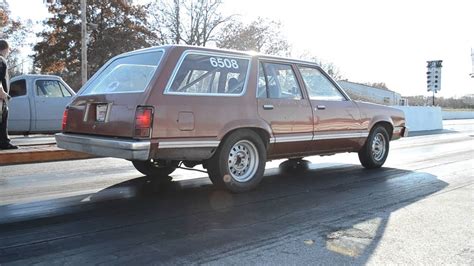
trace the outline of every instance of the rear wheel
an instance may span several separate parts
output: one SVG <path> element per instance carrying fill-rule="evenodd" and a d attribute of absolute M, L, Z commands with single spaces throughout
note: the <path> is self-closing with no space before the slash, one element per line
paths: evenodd
<path fill-rule="evenodd" d="M 149 161 L 132 161 L 133 164 L 136 169 L 143 174 L 147 176 L 156 177 L 166 177 L 170 175 L 176 168 L 177 164 L 167 164 L 162 162 L 151 160 L 147 160 Z"/>
<path fill-rule="evenodd" d="M 238 130 L 227 137 L 207 164 L 209 176 L 214 185 L 226 188 L 233 192 L 242 192 L 254 189 L 262 180 L 266 161 L 266 150 L 262 140 L 257 133 L 250 130 Z"/>
<path fill-rule="evenodd" d="M 389 152 L 389 136 L 386 129 L 381 126 L 376 126 L 371 132 L 366 142 L 362 148 L 358 153 L 360 162 L 365 168 L 370 169 L 380 168 L 385 162 Z"/>

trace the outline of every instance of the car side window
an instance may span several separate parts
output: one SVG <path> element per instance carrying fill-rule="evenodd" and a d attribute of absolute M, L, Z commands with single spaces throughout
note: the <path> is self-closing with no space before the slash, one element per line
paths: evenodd
<path fill-rule="evenodd" d="M 266 82 L 267 97 L 277 99 L 293 99 L 298 100 L 302 98 L 301 90 L 296 79 L 296 77 L 292 69 L 291 65 L 287 64 L 271 63 L 263 63 L 263 71 L 259 71 L 264 73 L 265 77 L 263 80 L 259 77 L 259 90 L 262 90 L 260 85 Z"/>
<path fill-rule="evenodd" d="M 339 101 L 343 101 L 347 99 L 343 95 L 329 79 L 322 73 L 318 69 L 309 67 L 299 66 L 299 70 L 303 79 L 309 95 L 310 99 L 315 100 Z"/>
<path fill-rule="evenodd" d="M 175 94 L 186 94 L 197 95 L 201 94 L 230 95 L 241 95 L 245 90 L 245 86 L 250 59 L 238 56 L 223 54 L 211 54 L 189 53 L 184 55 L 178 68 L 175 72 L 173 79 L 165 92 Z"/>
<path fill-rule="evenodd" d="M 10 88 L 9 95 L 14 98 L 14 97 L 23 96 L 27 94 L 26 85 L 26 81 L 23 79 L 12 82 L 10 85 Z"/>
<path fill-rule="evenodd" d="M 40 97 L 49 97 L 56 98 L 65 97 L 69 97 L 72 95 L 71 94 L 59 81 L 55 80 L 37 80 L 36 83 L 36 95 Z"/>

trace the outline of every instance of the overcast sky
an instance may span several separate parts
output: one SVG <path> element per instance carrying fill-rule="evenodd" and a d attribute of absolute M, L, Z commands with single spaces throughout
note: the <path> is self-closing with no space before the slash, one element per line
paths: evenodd
<path fill-rule="evenodd" d="M 224 12 L 231 14 L 237 13 L 242 15 L 242 19 L 249 21 L 259 16 L 280 20 L 284 26 L 281 30 L 287 38 L 296 52 L 308 51 L 322 59 L 333 63 L 338 66 L 344 76 L 353 82 L 385 82 L 390 89 L 405 95 L 429 95 L 426 91 L 426 60 L 443 60 L 442 79 L 442 89 L 437 95 L 447 97 L 474 94 L 474 80 L 468 76 L 472 72 L 471 51 L 474 46 L 474 0 L 443 1 L 439 0 L 398 0 L 394 1 L 372 0 L 315 0 L 311 1 L 299 0 L 284 1 L 272 0 L 225 0 Z M 41 19 L 48 15 L 42 0 L 8 0 L 14 17 Z"/>

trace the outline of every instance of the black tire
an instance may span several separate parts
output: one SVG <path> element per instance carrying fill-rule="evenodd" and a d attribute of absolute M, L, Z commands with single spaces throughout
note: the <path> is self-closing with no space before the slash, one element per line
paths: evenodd
<path fill-rule="evenodd" d="M 175 169 L 176 171 L 176 166 L 174 165 L 161 165 L 157 162 L 150 160 L 148 161 L 132 161 L 133 164 L 136 169 L 143 174 L 147 176 L 154 177 L 166 177 L 170 175 Z"/>
<path fill-rule="evenodd" d="M 382 126 L 376 126 L 370 133 L 363 147 L 358 153 L 360 162 L 365 168 L 369 169 L 373 169 L 380 168 L 385 162 L 387 158 L 389 151 L 389 141 L 390 139 L 386 129 Z"/>
<path fill-rule="evenodd" d="M 211 159 L 207 162 L 208 172 L 209 176 L 214 185 L 221 188 L 225 188 L 235 193 L 249 191 L 256 188 L 262 180 L 266 162 L 266 149 L 263 141 L 258 134 L 250 130 L 240 130 L 231 134 L 225 138 Z"/>

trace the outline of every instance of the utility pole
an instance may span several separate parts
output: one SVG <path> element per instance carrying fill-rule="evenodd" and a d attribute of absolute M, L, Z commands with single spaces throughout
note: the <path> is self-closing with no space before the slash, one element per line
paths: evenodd
<path fill-rule="evenodd" d="M 87 74 L 87 29 L 86 8 L 86 0 L 80 0 L 81 14 L 81 66 L 81 70 L 82 86 L 86 83 L 88 75 Z"/>

